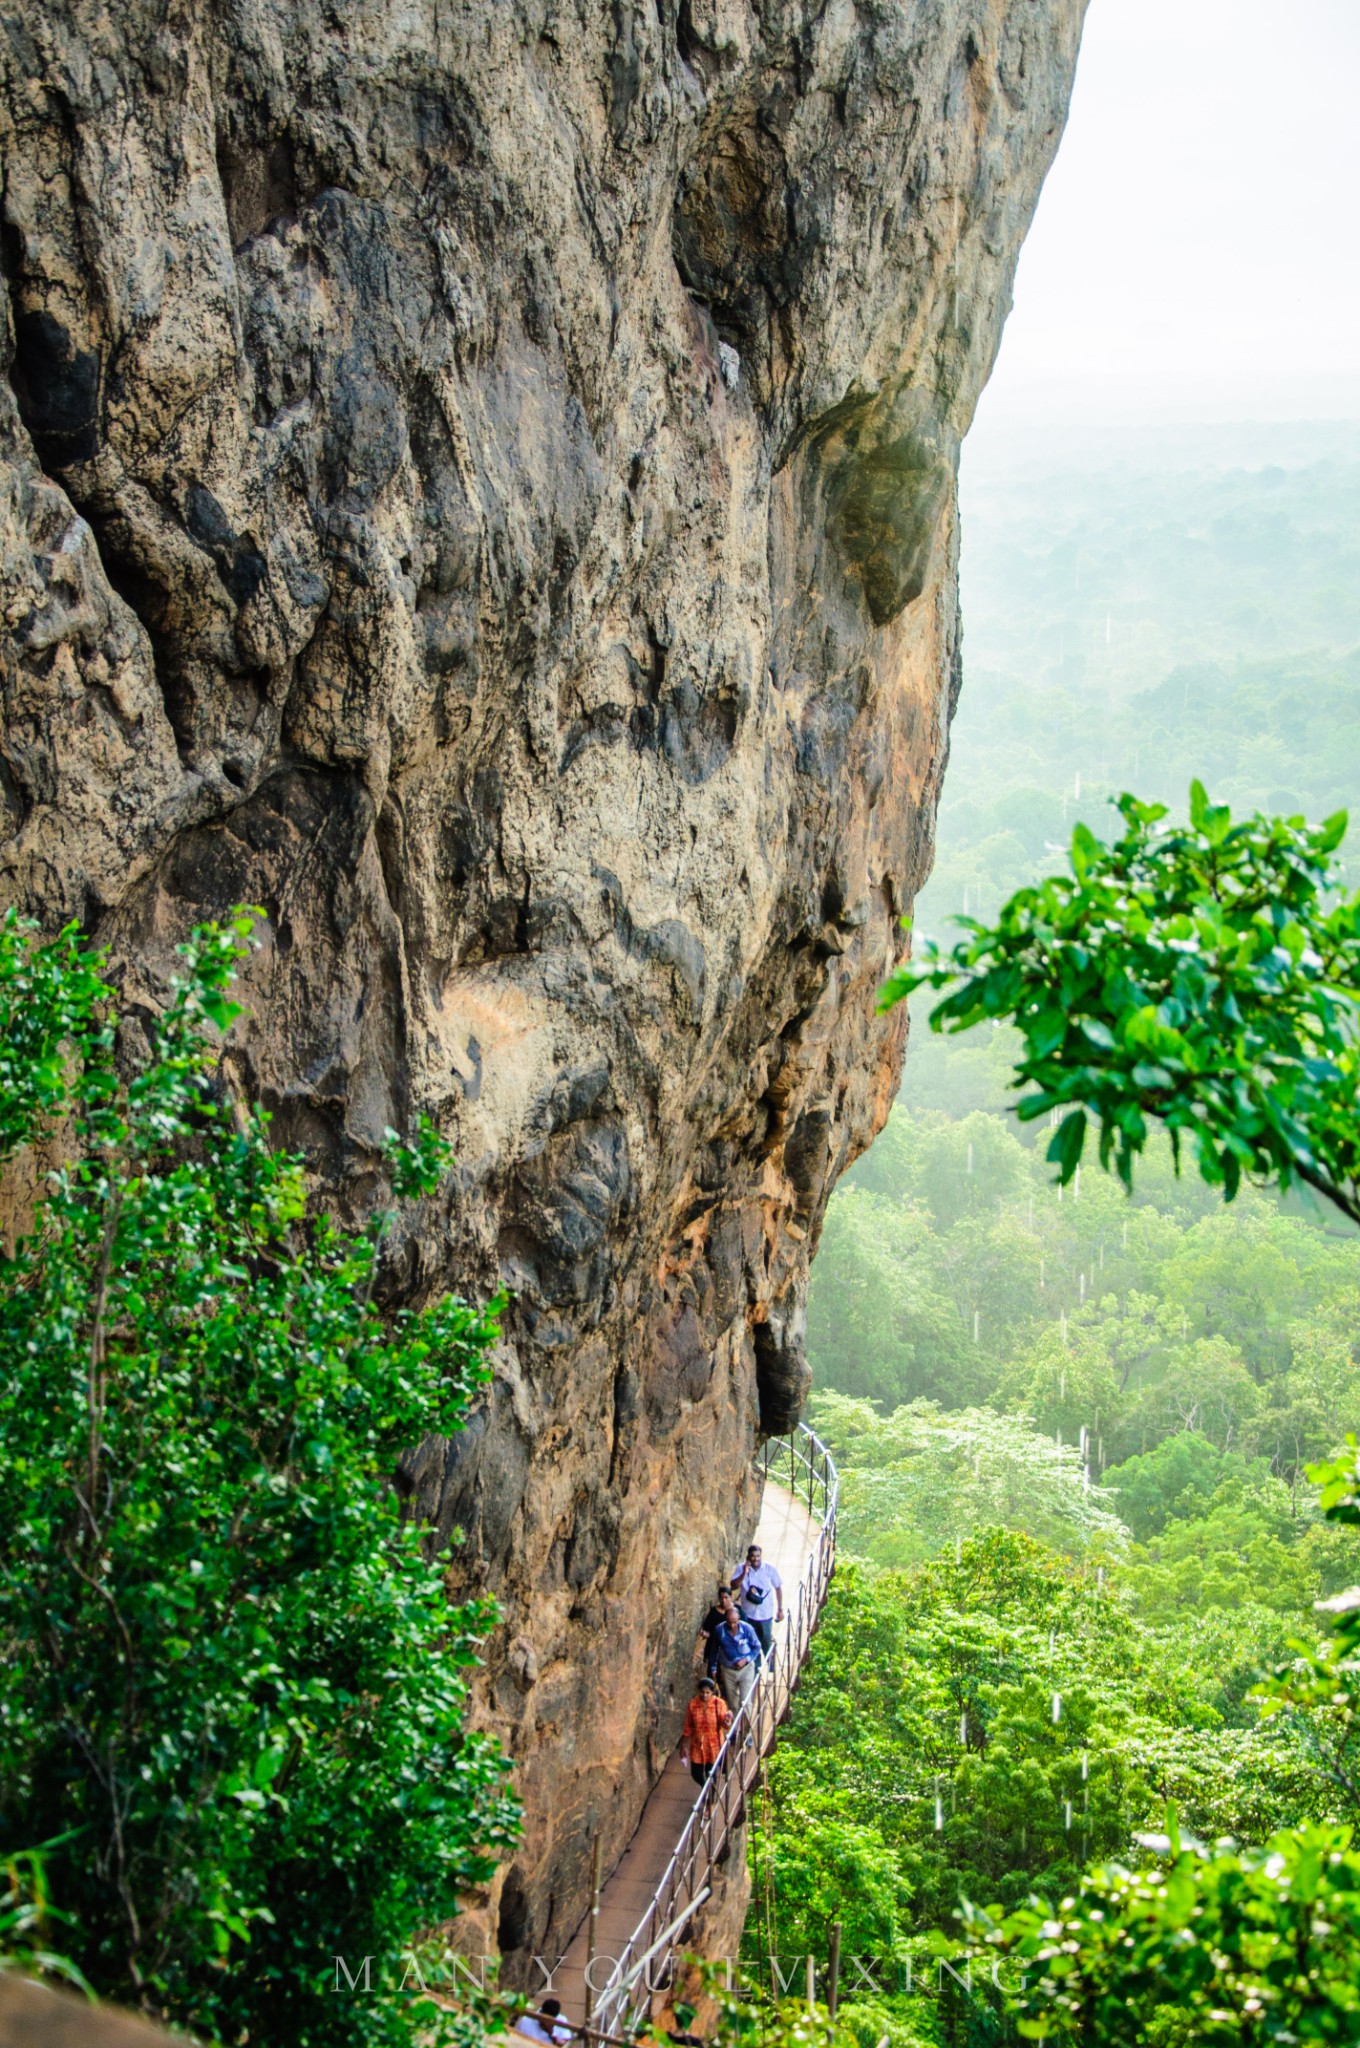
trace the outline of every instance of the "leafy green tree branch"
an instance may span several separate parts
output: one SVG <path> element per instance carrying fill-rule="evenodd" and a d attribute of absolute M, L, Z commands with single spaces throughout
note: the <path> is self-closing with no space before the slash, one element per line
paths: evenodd
<path fill-rule="evenodd" d="M 879 1001 L 885 1010 L 923 986 L 947 992 L 930 1016 L 932 1029 L 955 1032 L 985 1020 L 1016 1025 L 1023 1040 L 1015 1070 L 1022 1120 L 1064 1112 L 1048 1150 L 1064 1184 L 1073 1178 L 1094 1122 L 1102 1165 L 1113 1165 L 1127 1186 L 1154 1121 L 1168 1128 L 1174 1144 L 1191 1143 L 1203 1177 L 1232 1199 L 1245 1173 L 1289 1187 L 1304 1182 L 1360 1221 L 1360 895 L 1343 890 L 1334 857 L 1347 828 L 1344 812 L 1313 828 L 1300 818 L 1233 817 L 1195 782 L 1186 826 L 1171 826 L 1165 806 L 1119 798 L 1124 832 L 1108 844 L 1080 824 L 1073 835 L 1070 875 L 1052 875 L 1012 895 L 993 925 L 963 918 L 964 938 L 947 951 L 932 945 L 887 981 Z"/>

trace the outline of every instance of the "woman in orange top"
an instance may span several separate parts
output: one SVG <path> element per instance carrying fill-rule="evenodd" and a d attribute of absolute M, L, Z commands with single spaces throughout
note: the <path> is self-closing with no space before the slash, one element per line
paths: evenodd
<path fill-rule="evenodd" d="M 730 1710 L 720 1697 L 715 1680 L 706 1676 L 699 1680 L 698 1689 L 687 1710 L 681 1746 L 681 1756 L 697 1785 L 705 1783 L 718 1756 L 731 1716 Z"/>

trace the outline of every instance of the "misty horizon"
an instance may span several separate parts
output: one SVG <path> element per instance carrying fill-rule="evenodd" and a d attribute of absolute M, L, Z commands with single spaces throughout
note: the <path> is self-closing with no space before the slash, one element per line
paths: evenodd
<path fill-rule="evenodd" d="M 1286 16 L 1263 0 L 1094 0 L 1086 22 L 1070 117 L 1019 263 L 1014 300 L 995 371 L 979 407 L 976 437 L 1064 422 L 1089 427 L 1360 419 L 1360 241 L 1354 198 L 1360 179 L 1360 131 L 1350 103 L 1350 81 L 1360 67 L 1360 10 L 1349 0 L 1297 0 Z"/>

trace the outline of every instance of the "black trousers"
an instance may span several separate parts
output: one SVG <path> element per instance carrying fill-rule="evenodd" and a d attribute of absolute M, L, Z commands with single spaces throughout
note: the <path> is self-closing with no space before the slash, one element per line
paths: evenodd
<path fill-rule="evenodd" d="M 706 1783 L 711 1773 L 713 1766 L 691 1761 L 689 1768 L 692 1778 L 697 1785 L 701 1786 Z"/>
<path fill-rule="evenodd" d="M 772 1653 L 773 1643 L 773 1619 L 749 1620 L 749 1625 L 757 1636 L 761 1644 L 764 1659 L 768 1660 Z"/>

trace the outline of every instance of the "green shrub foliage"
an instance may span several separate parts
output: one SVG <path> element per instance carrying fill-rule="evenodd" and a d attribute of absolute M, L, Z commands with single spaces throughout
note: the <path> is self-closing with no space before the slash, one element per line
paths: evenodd
<path fill-rule="evenodd" d="M 228 993 L 252 920 L 195 933 L 171 1002 L 155 1020 L 120 1010 L 98 960 L 71 931 L 46 944 L 12 917 L 0 930 L 0 1143 L 15 1230 L 0 1267 L 0 1824 L 11 1843 L 45 1846 L 46 1885 L 64 1917 L 62 1945 L 93 1986 L 227 2042 L 382 2043 L 412 2040 L 417 2018 L 400 2000 L 336 1995 L 336 1956 L 387 1971 L 411 1938 L 455 1914 L 460 1889 L 484 1879 L 516 1823 L 497 1747 L 462 1727 L 467 1672 L 490 1609 L 449 1604 L 440 1567 L 389 1483 L 398 1453 L 425 1432 L 457 1430 L 495 1333 L 495 1316 L 453 1300 L 386 1315 L 373 1302 L 382 1228 L 355 1238 L 306 1213 L 300 1161 L 271 1149 L 265 1115 L 231 1100 L 218 1082 L 215 1042 L 237 1013 Z M 445 1150 L 425 1126 L 411 1144 L 389 1143 L 389 1174 L 398 1201 L 433 1189 Z"/>

